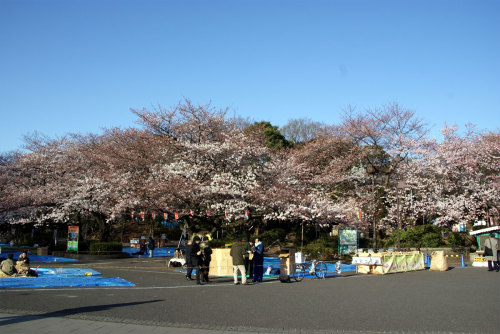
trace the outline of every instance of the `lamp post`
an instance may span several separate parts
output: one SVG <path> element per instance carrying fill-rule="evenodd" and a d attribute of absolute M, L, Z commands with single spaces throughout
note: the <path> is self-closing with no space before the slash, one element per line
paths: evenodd
<path fill-rule="evenodd" d="M 401 224 L 401 220 L 400 201 L 400 191 L 401 189 L 405 189 L 407 185 L 404 181 L 400 180 L 399 180 L 397 184 L 397 201 L 398 221 L 398 228 L 397 247 L 399 252 L 401 249 L 400 244 Z"/>

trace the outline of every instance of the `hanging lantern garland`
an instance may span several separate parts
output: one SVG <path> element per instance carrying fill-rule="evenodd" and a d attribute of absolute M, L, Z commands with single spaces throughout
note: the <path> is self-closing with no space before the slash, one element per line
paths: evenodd
<path fill-rule="evenodd" d="M 141 220 L 144 221 L 146 216 L 145 212 L 142 211 L 138 213 L 138 214 Z M 212 215 L 211 208 L 206 208 L 205 213 L 207 217 L 211 217 Z M 225 208 L 224 212 L 224 216 L 228 219 L 230 218 L 230 210 Z M 244 217 L 248 220 L 250 217 L 250 211 L 245 209 L 244 213 Z M 130 217 L 133 221 L 136 215 L 136 211 L 130 211 Z M 164 212 L 163 215 L 163 220 L 166 221 L 168 220 L 169 216 L 168 212 Z M 175 220 L 179 220 L 179 214 L 176 210 L 174 213 L 174 218 Z M 151 217 L 153 221 L 154 220 L 158 217 L 156 213 L 151 213 Z M 189 209 L 188 214 L 190 217 L 194 216 L 194 211 Z M 109 218 L 111 213 L 109 212 L 104 212 L 105 216 Z"/>

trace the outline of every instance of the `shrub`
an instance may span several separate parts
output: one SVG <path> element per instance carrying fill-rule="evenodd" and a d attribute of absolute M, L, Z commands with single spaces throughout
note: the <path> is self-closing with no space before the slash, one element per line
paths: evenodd
<path fill-rule="evenodd" d="M 224 247 L 226 243 L 230 243 L 224 240 L 220 239 L 213 239 L 209 241 L 209 244 L 211 248 L 222 248 Z"/>
<path fill-rule="evenodd" d="M 336 254 L 338 249 L 338 241 L 337 237 L 321 237 L 312 242 L 308 243 L 303 249 L 303 253 L 309 258 L 324 259 L 330 259 L 334 257 L 334 254 Z"/>
<path fill-rule="evenodd" d="M 32 246 L 34 243 L 34 238 L 30 236 L 32 235 L 28 233 L 23 235 L 23 243 L 21 243 L 25 246 Z"/>
<path fill-rule="evenodd" d="M 406 248 L 415 247 L 419 248 L 424 247 L 437 247 L 444 246 L 444 242 L 443 238 L 441 234 L 442 228 L 431 225 L 421 225 L 413 228 L 408 228 L 405 230 L 401 231 L 400 240 L 401 247 Z M 394 231 L 391 238 L 384 242 L 384 247 L 397 247 L 397 231 Z"/>
<path fill-rule="evenodd" d="M 50 249 L 53 251 L 66 251 L 67 249 L 67 243 L 65 242 L 59 242 Z"/>
<path fill-rule="evenodd" d="M 119 242 L 95 242 L 90 244 L 89 249 L 90 251 L 90 255 L 104 255 L 117 254 L 122 252 L 122 244 Z"/>
<path fill-rule="evenodd" d="M 451 247 L 452 247 L 456 248 L 465 246 L 465 239 L 462 235 L 462 234 L 457 232 L 453 232 L 448 235 L 448 241 Z"/>
<path fill-rule="evenodd" d="M 433 248 L 438 247 L 443 245 L 443 239 L 440 233 L 427 233 L 422 236 L 421 243 L 420 241 L 419 247 L 428 247 Z"/>
<path fill-rule="evenodd" d="M 284 229 L 280 228 L 276 228 L 263 232 L 262 234 L 258 235 L 258 238 L 264 243 L 265 247 L 267 247 L 277 240 L 280 240 L 280 242 L 285 242 L 285 240 L 287 233 Z"/>

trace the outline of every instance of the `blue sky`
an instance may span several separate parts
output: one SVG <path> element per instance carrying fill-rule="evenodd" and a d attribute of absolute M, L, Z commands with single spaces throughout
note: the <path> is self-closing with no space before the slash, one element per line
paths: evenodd
<path fill-rule="evenodd" d="M 212 102 L 213 106 L 228 107 L 236 114 L 282 126 L 291 118 L 306 117 L 331 124 L 338 123 L 341 111 L 350 104 L 360 109 L 380 107 L 392 101 L 413 110 L 431 126 L 434 136 L 445 122 L 463 127 L 466 122 L 474 123 L 481 129 L 498 130 L 500 123 L 500 1 L 358 1 L 354 0 L 334 1 L 213 1 L 43 0 L 0 0 L 0 113 L 3 126 L 0 132 L 0 153 L 16 149 L 22 145 L 22 136 L 35 130 L 54 138 L 69 132 L 99 132 L 102 127 L 136 126 L 130 108 L 148 108 L 158 104 L 169 107 L 186 97 L 198 103 Z"/>

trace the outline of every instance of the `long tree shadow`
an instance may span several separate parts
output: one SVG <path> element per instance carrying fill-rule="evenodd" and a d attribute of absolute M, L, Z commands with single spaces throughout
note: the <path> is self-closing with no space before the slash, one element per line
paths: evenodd
<path fill-rule="evenodd" d="M 33 315 L 15 315 L 9 316 L 0 321 L 0 326 L 15 324 L 25 322 L 36 320 L 43 318 L 58 317 L 63 317 L 78 314 L 92 312 L 96 312 L 108 310 L 113 308 L 130 306 L 165 301 L 163 300 L 151 300 L 149 301 L 135 302 L 112 304 L 79 307 L 75 308 L 69 308 L 61 310 L 39 314 Z"/>

